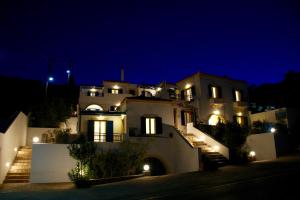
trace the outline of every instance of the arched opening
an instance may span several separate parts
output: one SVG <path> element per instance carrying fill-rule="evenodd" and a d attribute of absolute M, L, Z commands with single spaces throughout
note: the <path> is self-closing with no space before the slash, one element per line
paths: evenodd
<path fill-rule="evenodd" d="M 89 105 L 88 108 L 87 106 L 85 110 L 88 111 L 103 111 L 103 108 L 101 106 L 94 104 Z"/>
<path fill-rule="evenodd" d="M 219 115 L 213 114 L 209 117 L 208 124 L 214 126 L 218 124 L 220 121 L 220 123 L 224 123 L 225 121 L 223 117 Z"/>
<path fill-rule="evenodd" d="M 163 163 L 158 159 L 154 157 L 149 157 L 144 160 L 146 165 L 147 163 L 150 167 L 150 175 L 152 176 L 156 176 L 165 175 L 166 173 L 167 172 L 165 167 Z"/>

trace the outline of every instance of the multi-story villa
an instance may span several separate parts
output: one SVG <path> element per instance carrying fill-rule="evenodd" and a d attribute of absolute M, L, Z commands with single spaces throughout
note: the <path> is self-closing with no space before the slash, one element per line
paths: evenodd
<path fill-rule="evenodd" d="M 84 86 L 80 87 L 79 109 L 80 109 L 79 121 L 79 132 L 87 134 L 89 140 L 96 142 L 119 142 L 123 140 L 137 140 L 146 141 L 151 138 L 148 153 L 149 156 L 159 160 L 163 163 L 168 173 L 175 173 L 199 170 L 202 165 L 201 154 L 214 157 L 219 164 L 223 164 L 228 156 L 228 149 L 209 136 L 193 127 L 193 123 L 202 123 L 211 125 L 215 125 L 219 122 L 234 121 L 243 126 L 248 122 L 248 113 L 246 100 L 247 90 L 247 84 L 243 81 L 233 80 L 228 78 L 209 75 L 201 73 L 196 73 L 174 84 L 164 82 L 157 85 L 141 85 L 124 82 L 122 77 L 120 81 L 103 81 L 102 86 Z"/>

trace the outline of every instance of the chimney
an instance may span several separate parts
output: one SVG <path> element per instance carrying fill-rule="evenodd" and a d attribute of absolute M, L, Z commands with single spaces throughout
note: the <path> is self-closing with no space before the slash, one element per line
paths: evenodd
<path fill-rule="evenodd" d="M 125 66 L 121 65 L 121 82 L 124 82 L 124 67 Z"/>

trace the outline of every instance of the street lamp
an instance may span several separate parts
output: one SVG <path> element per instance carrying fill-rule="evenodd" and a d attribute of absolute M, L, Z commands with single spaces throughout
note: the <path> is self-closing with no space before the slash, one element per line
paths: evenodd
<path fill-rule="evenodd" d="M 66 72 L 68 77 L 68 81 L 69 83 L 71 72 L 71 70 L 67 69 L 69 70 L 66 70 Z"/>
<path fill-rule="evenodd" d="M 47 90 L 48 90 L 48 86 L 49 82 L 53 82 L 54 81 L 54 77 L 53 76 L 49 76 L 46 83 L 46 89 L 45 88 L 46 94 L 46 98 L 47 96 L 48 91 Z"/>

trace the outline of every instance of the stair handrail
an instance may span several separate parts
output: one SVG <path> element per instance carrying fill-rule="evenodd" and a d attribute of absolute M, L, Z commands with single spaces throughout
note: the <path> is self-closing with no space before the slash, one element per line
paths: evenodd
<path fill-rule="evenodd" d="M 215 151 L 221 154 L 228 159 L 229 159 L 229 148 L 217 141 L 213 138 L 207 134 L 201 131 L 193 126 L 193 123 L 187 123 L 187 133 L 193 134 L 198 140 L 204 142 L 208 145 L 212 147 Z"/>

